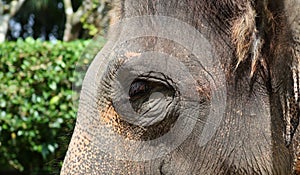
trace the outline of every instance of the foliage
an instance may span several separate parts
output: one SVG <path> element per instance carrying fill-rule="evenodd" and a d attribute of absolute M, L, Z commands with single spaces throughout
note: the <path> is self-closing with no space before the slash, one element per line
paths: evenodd
<path fill-rule="evenodd" d="M 83 8 L 85 12 L 81 18 L 82 19 L 80 19 L 83 24 L 83 28 L 87 30 L 88 30 L 90 36 L 94 36 L 97 34 L 101 34 L 101 35 L 105 34 L 106 31 L 108 27 L 110 19 L 109 12 L 112 8 L 112 0 L 83 0 L 84 4 Z"/>
<path fill-rule="evenodd" d="M 74 70 L 79 67 L 75 65 L 81 65 L 86 68 L 91 59 L 96 55 L 96 50 L 84 52 L 83 56 L 79 59 L 83 50 L 87 45 L 89 41 L 76 41 L 67 43 L 58 41 L 57 43 L 44 42 L 29 38 L 24 41 L 19 39 L 17 42 L 7 42 L 0 45 L 0 90 L 0 153 L 1 157 L 0 162 L 0 167 L 5 169 L 10 169 L 14 168 L 27 174 L 38 174 L 42 171 L 51 172 L 58 172 L 67 148 L 74 125 L 74 120 L 76 116 L 76 102 L 78 99 L 78 93 L 72 90 L 72 85 L 75 89 L 81 86 L 82 75 Z M 104 44 L 103 38 L 97 46 L 97 50 Z"/>

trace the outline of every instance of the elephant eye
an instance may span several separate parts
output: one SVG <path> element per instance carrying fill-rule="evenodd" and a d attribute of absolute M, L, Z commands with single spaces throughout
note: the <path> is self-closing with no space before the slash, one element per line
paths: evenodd
<path fill-rule="evenodd" d="M 144 95 L 150 91 L 150 89 L 149 82 L 143 81 L 144 80 L 140 80 L 138 81 L 134 81 L 131 85 L 129 90 L 129 94 L 130 100 L 131 100 L 141 97 L 143 95 Z"/>
<path fill-rule="evenodd" d="M 154 115 L 155 112 L 150 109 L 155 108 L 160 108 L 165 105 L 172 103 L 175 92 L 174 88 L 170 85 L 163 79 L 141 77 L 136 79 L 131 83 L 128 94 L 129 98 L 129 101 L 133 110 L 139 114 L 144 114 L 149 113 Z"/>
<path fill-rule="evenodd" d="M 179 93 L 176 84 L 168 77 L 161 73 L 154 73 L 152 72 L 137 76 L 135 78 L 127 79 L 130 76 L 126 76 L 124 80 L 118 82 L 126 82 L 125 84 L 117 83 L 112 85 L 116 92 L 111 94 L 113 98 L 112 104 L 114 109 L 117 113 L 117 118 L 109 118 L 116 123 L 113 127 L 117 133 L 131 140 L 151 140 L 159 137 L 170 131 L 179 115 Z"/>

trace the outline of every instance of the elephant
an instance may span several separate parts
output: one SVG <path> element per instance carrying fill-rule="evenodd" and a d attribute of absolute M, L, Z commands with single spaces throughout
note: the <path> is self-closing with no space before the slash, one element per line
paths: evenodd
<path fill-rule="evenodd" d="M 287 7 L 296 7 L 283 0 L 213 0 L 116 0 L 111 11 L 111 26 L 108 33 L 108 41 L 92 62 L 85 76 L 81 92 L 75 129 L 62 167 L 61 174 L 214 174 L 296 174 L 300 170 L 299 155 L 299 134 L 297 129 L 299 122 L 299 53 Z"/>

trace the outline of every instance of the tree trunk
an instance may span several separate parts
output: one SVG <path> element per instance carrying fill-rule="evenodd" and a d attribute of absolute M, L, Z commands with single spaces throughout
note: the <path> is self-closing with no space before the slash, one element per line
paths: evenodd
<path fill-rule="evenodd" d="M 4 15 L 0 16 L 0 43 L 4 42 L 6 37 L 6 34 L 8 30 L 8 25 L 10 17 L 7 13 L 6 15 Z"/>
<path fill-rule="evenodd" d="M 64 32 L 63 41 L 70 41 L 78 38 L 81 27 L 80 24 L 80 18 L 83 14 L 82 4 L 75 13 L 74 10 L 73 11 L 71 0 L 64 0 L 64 4 L 66 17 L 65 29 Z"/>
<path fill-rule="evenodd" d="M 16 13 L 20 8 L 25 1 L 26 0 L 14 0 L 9 3 L 10 4 L 5 5 L 3 1 L 1 0 L 0 1 L 0 43 L 4 42 L 6 37 L 7 32 L 9 27 L 9 21 Z"/>

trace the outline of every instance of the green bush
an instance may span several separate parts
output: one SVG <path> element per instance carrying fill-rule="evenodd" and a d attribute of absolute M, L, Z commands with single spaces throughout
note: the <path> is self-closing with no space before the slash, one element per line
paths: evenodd
<path fill-rule="evenodd" d="M 0 45 L 0 132 L 0 172 L 4 170 L 16 170 L 29 174 L 41 174 L 41 172 L 50 172 L 56 174 L 59 170 L 69 142 L 75 122 L 78 93 L 71 90 L 80 87 L 82 76 L 74 70 L 79 66 L 88 64 L 95 54 L 97 50 L 85 52 L 85 54 L 81 55 L 89 41 L 76 41 L 67 43 L 58 41 L 57 43 L 45 42 L 29 38 L 24 41 L 19 39 L 17 42 L 6 42 Z M 93 48 L 99 50 L 103 41 L 99 46 Z"/>

